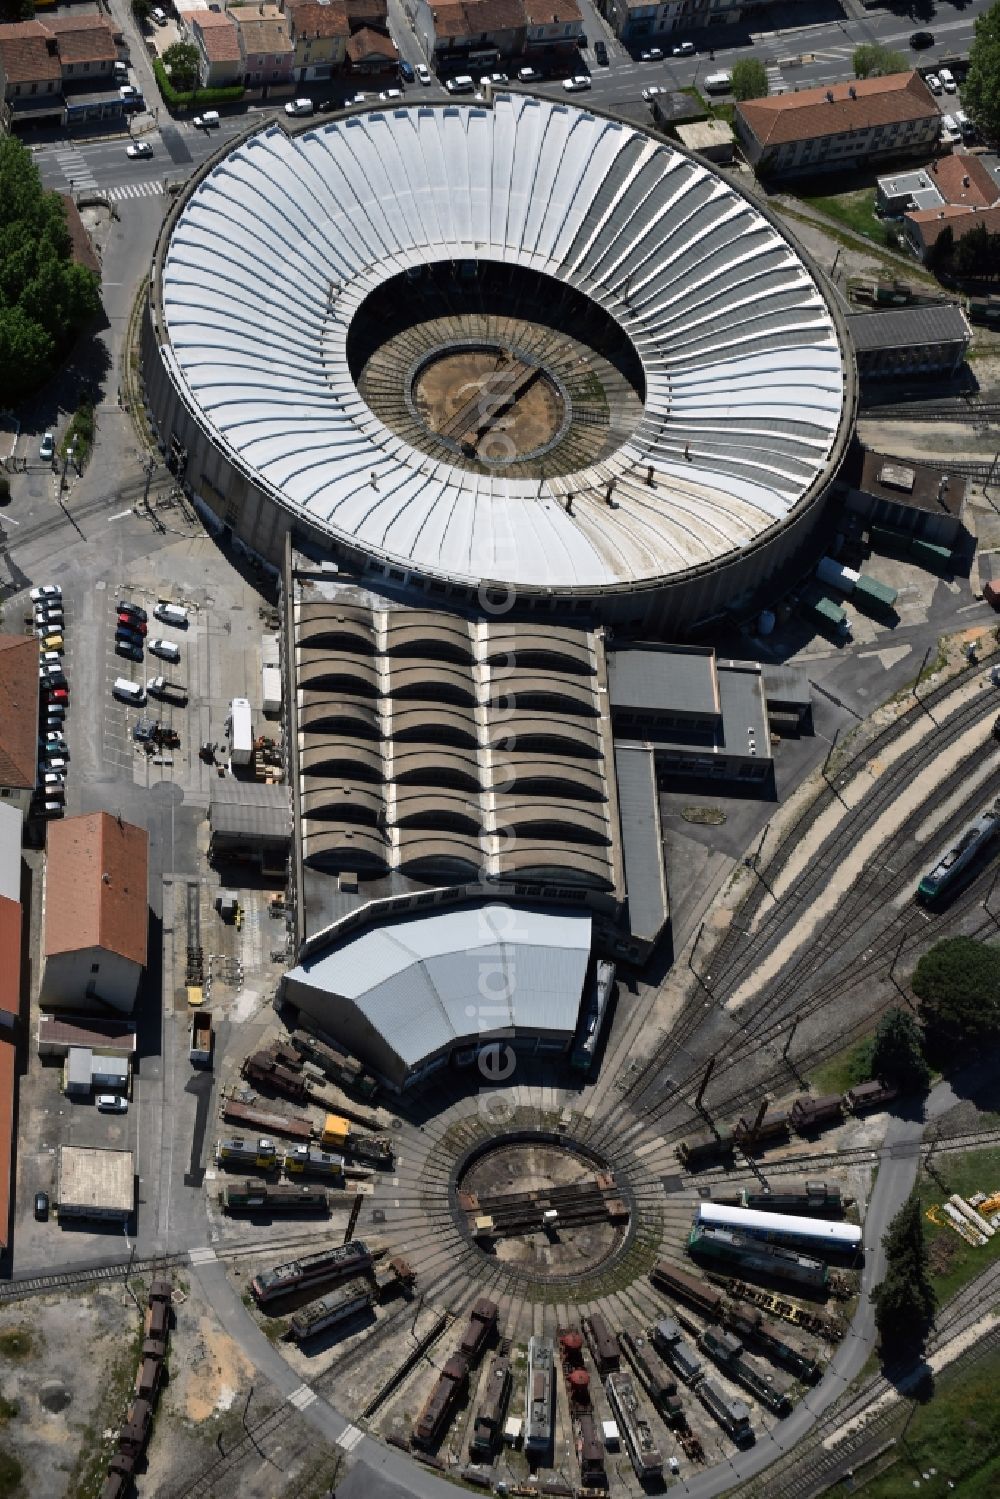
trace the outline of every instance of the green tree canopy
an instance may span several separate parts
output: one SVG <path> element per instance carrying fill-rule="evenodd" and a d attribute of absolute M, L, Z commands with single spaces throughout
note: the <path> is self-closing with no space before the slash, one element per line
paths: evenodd
<path fill-rule="evenodd" d="M 98 278 L 93 272 L 73 262 L 63 202 L 57 193 L 44 191 L 31 154 L 14 137 L 0 138 L 0 405 L 18 400 L 49 375 L 60 352 L 95 315 L 100 305 Z"/>
<path fill-rule="evenodd" d="M 885 1277 L 872 1293 L 883 1352 L 889 1355 L 914 1351 L 920 1348 L 933 1321 L 936 1297 L 929 1275 L 928 1259 L 919 1200 L 914 1193 L 907 1200 L 893 1219 L 882 1241 L 887 1260 Z"/>
<path fill-rule="evenodd" d="M 921 956 L 912 979 L 912 988 L 918 999 L 920 1016 L 926 1028 L 929 1044 L 935 1049 L 949 1051 L 994 1038 L 1000 1033 L 1000 949 L 967 937 L 956 937 L 940 941 Z"/>
<path fill-rule="evenodd" d="M 994 142 L 1000 139 L 1000 0 L 975 20 L 975 34 L 970 49 L 969 66 L 962 97 L 963 106 L 989 140 Z"/>
<path fill-rule="evenodd" d="M 765 66 L 757 58 L 739 59 L 733 66 L 731 71 L 732 91 L 736 100 L 741 101 L 767 97 L 769 90 Z"/>
<path fill-rule="evenodd" d="M 871 1076 L 891 1083 L 907 1091 L 924 1092 L 929 1084 L 930 1072 L 923 1051 L 921 1031 L 913 1015 L 903 1009 L 895 1008 L 888 1011 L 880 1020 L 871 1050 L 870 1065 Z"/>
<path fill-rule="evenodd" d="M 193 91 L 198 86 L 200 53 L 197 46 L 192 43 L 176 42 L 164 51 L 162 60 L 170 79 L 171 85 L 177 93 L 186 93 Z"/>
<path fill-rule="evenodd" d="M 878 44 L 865 43 L 857 47 L 852 58 L 855 75 L 859 80 L 875 76 L 885 76 L 896 73 L 909 71 L 910 65 L 908 59 L 901 54 Z"/>
<path fill-rule="evenodd" d="M 145 22 L 148 18 L 152 9 L 152 0 L 132 0 L 132 11 L 137 21 L 141 24 Z"/>
<path fill-rule="evenodd" d="M 936 272 L 950 270 L 955 248 L 954 230 L 950 224 L 946 224 L 932 245 L 927 256 L 927 263 L 931 270 Z"/>

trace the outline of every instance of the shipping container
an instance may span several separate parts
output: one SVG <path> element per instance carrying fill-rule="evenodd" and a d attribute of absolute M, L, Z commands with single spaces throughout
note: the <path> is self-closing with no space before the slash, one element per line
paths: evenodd
<path fill-rule="evenodd" d="M 189 1031 L 189 1059 L 193 1065 L 208 1067 L 212 1065 L 213 1043 L 213 1029 L 211 1013 L 205 1011 L 198 1011 L 192 1014 Z"/>
<path fill-rule="evenodd" d="M 821 583 L 834 587 L 846 595 L 850 595 L 853 591 L 860 578 L 860 573 L 856 570 L 847 567 L 824 555 L 816 566 L 816 576 Z"/>
<path fill-rule="evenodd" d="M 234 765 L 249 765 L 253 752 L 252 715 L 250 701 L 242 697 L 231 700 L 227 727 L 230 739 L 231 759 Z"/>
<path fill-rule="evenodd" d="M 898 597 L 898 591 L 890 586 L 862 572 L 852 596 L 853 602 L 859 607 L 870 613 L 884 615 L 893 610 Z"/>

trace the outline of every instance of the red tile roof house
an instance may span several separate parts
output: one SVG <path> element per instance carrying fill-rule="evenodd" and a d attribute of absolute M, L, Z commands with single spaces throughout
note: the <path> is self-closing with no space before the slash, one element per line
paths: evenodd
<path fill-rule="evenodd" d="M 903 232 L 913 251 L 924 261 L 945 228 L 950 226 L 955 242 L 983 223 L 991 234 L 1000 233 L 1000 186 L 976 156 L 964 155 L 949 155 L 928 168 L 928 174 L 944 200 L 942 206 L 907 212 L 903 218 Z"/>
<path fill-rule="evenodd" d="M 55 37 L 39 20 L 0 25 L 0 130 L 22 120 L 63 119 L 62 74 Z"/>
<path fill-rule="evenodd" d="M 44 904 L 44 962 L 39 999 L 44 1008 L 131 1012 L 147 957 L 148 909 L 148 836 L 146 831 L 103 812 L 53 822 L 48 828 Z"/>
<path fill-rule="evenodd" d="M 928 154 L 939 140 L 941 117 L 936 101 L 919 73 L 910 72 L 835 84 L 736 104 L 734 124 L 746 160 L 761 175 L 804 175 L 851 168 L 859 164 Z"/>
<path fill-rule="evenodd" d="M 526 23 L 526 36 L 525 49 L 527 53 L 537 55 L 552 49 L 563 53 L 579 46 L 578 38 L 584 34 L 584 21 L 576 0 L 523 0 Z"/>
<path fill-rule="evenodd" d="M 178 14 L 192 42 L 199 50 L 199 83 L 202 88 L 232 87 L 244 83 L 245 65 L 237 27 L 229 12 L 202 10 L 180 10 Z"/>
<path fill-rule="evenodd" d="M 348 38 L 345 50 L 350 71 L 357 73 L 371 74 L 395 70 L 399 60 L 399 54 L 391 39 L 379 32 L 364 28 Z"/>
<path fill-rule="evenodd" d="M 232 7 L 229 12 L 237 26 L 245 69 L 245 85 L 248 90 L 263 96 L 289 94 L 293 91 L 294 75 L 294 50 L 288 20 L 274 3 Z"/>
<path fill-rule="evenodd" d="M 527 31 L 527 22 L 523 0 L 452 0 L 448 3 L 431 4 L 426 0 L 415 0 L 414 28 L 429 59 L 434 56 L 441 62 L 471 70 L 487 67 L 498 57 L 519 57 L 524 53 Z"/>
<path fill-rule="evenodd" d="M 14 1168 L 13 1154 L 16 1083 L 16 1037 L 14 1028 L 21 1008 L 21 954 L 22 908 L 20 903 L 0 896 L 0 1252 L 8 1247 L 9 1237 L 11 1182 Z"/>
<path fill-rule="evenodd" d="M 0 635 L 0 797 L 26 816 L 37 777 L 38 700 L 39 696 L 39 649 L 37 639 L 29 636 Z"/>

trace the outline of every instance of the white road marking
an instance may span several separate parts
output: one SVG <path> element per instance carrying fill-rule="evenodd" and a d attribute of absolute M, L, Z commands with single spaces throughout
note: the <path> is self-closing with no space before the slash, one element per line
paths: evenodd
<path fill-rule="evenodd" d="M 189 1259 L 192 1266 L 217 1260 L 217 1255 L 215 1249 L 207 1246 L 202 1247 L 192 1248 L 189 1252 Z"/>
<path fill-rule="evenodd" d="M 134 510 L 130 507 L 109 517 L 109 521 L 114 521 L 134 514 Z"/>
<path fill-rule="evenodd" d="M 340 1436 L 335 1441 L 348 1454 L 362 1440 L 364 1433 L 354 1425 L 348 1425 Z"/>
<path fill-rule="evenodd" d="M 302 1384 L 289 1396 L 289 1402 L 299 1410 L 302 1411 L 316 1401 L 317 1397 L 315 1393 L 309 1386 Z"/>

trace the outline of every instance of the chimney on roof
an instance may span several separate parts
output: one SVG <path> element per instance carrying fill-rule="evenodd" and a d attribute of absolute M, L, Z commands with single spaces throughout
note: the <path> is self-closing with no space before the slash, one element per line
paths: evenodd
<path fill-rule="evenodd" d="M 970 186 L 971 178 L 966 174 L 963 178 L 963 187 L 967 188 Z"/>
<path fill-rule="evenodd" d="M 107 872 L 102 873 L 102 882 L 107 885 L 110 885 L 111 881 L 111 875 Z"/>

